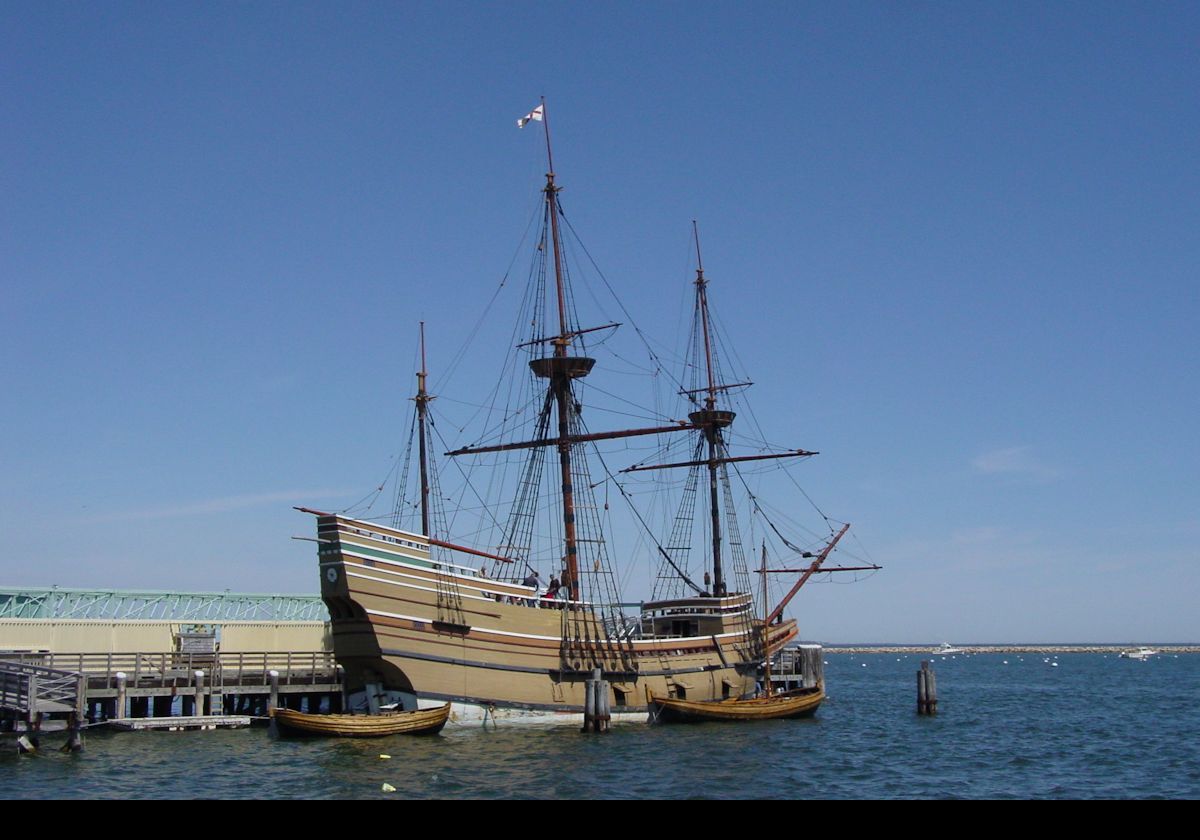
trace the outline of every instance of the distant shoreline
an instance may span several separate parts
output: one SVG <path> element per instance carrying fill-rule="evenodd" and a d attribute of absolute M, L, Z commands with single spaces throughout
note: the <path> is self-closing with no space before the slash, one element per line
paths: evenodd
<path fill-rule="evenodd" d="M 964 644 L 956 646 L 964 655 L 979 654 L 1032 654 L 1089 653 L 1116 654 L 1141 646 L 1133 644 L 1108 644 L 1098 645 L 1076 644 L 1018 644 L 974 645 Z M 945 655 L 933 645 L 822 645 L 826 654 L 898 654 Z M 1200 645 L 1188 644 L 1148 645 L 1161 654 L 1200 653 Z"/>

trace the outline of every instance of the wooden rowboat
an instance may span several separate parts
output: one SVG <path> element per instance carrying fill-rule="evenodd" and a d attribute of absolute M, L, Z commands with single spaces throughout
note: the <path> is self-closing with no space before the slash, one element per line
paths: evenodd
<path fill-rule="evenodd" d="M 437 733 L 446 725 L 450 711 L 450 703 L 433 709 L 365 715 L 333 714 L 312 714 L 279 708 L 272 710 L 272 717 L 281 729 L 296 733 L 342 737 L 381 737 L 399 734 L 420 735 Z"/>
<path fill-rule="evenodd" d="M 653 721 L 692 722 L 715 721 L 760 721 L 799 718 L 813 715 L 825 696 L 823 687 L 819 687 L 758 698 L 715 701 L 693 701 L 649 695 Z"/>

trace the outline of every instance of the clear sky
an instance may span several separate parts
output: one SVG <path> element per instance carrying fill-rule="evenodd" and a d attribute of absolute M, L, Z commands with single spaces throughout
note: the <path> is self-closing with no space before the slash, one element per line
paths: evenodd
<path fill-rule="evenodd" d="M 309 519 L 290 505 L 344 509 L 372 491 L 404 444 L 418 318 L 430 323 L 432 360 L 453 356 L 493 294 L 523 235 L 545 171 L 538 135 L 514 125 L 545 94 L 551 106 L 557 170 L 574 227 L 641 325 L 676 324 L 690 274 L 689 220 L 701 220 L 707 273 L 775 441 L 822 451 L 798 473 L 824 510 L 853 524 L 856 544 L 886 570 L 854 585 L 811 585 L 795 603 L 804 636 L 829 641 L 1200 641 L 1200 340 L 1200 7 L 1193 3 L 74 3 L 0 3 L 0 584 L 315 593 L 317 582 Z M 452 384 L 467 393 L 478 384 L 468 362 Z"/>

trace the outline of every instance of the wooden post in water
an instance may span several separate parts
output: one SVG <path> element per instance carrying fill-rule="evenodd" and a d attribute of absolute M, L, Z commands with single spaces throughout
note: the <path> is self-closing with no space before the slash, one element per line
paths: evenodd
<path fill-rule="evenodd" d="M 926 670 L 928 663 L 923 661 L 921 669 L 917 673 L 917 710 L 919 716 L 925 714 L 927 695 L 926 674 Z"/>
<path fill-rule="evenodd" d="M 610 684 L 607 680 L 602 682 L 603 714 L 604 731 L 608 731 L 611 724 L 611 705 L 612 693 L 610 690 Z"/>
<path fill-rule="evenodd" d="M 26 715 L 26 732 L 17 739 L 18 754 L 32 754 L 37 752 L 40 747 L 40 735 L 43 713 L 35 711 L 32 707 Z"/>
<path fill-rule="evenodd" d="M 28 679 L 26 696 L 25 733 L 17 741 L 19 753 L 35 753 L 40 745 L 38 734 L 40 729 L 41 714 L 37 712 L 37 686 L 38 678 L 36 674 L 31 674 Z"/>
<path fill-rule="evenodd" d="M 584 722 L 582 730 L 584 732 L 592 731 L 597 724 L 596 694 L 595 685 L 599 681 L 601 672 L 598 668 L 593 671 L 593 679 L 585 681 L 584 716 Z"/>
<path fill-rule="evenodd" d="M 126 717 L 127 682 L 127 675 L 123 672 L 117 672 L 115 676 L 116 680 L 116 697 L 114 713 L 114 717 L 119 719 Z"/>
<path fill-rule="evenodd" d="M 81 736 L 82 723 L 86 713 L 86 694 L 87 678 L 82 673 L 77 676 L 76 687 L 75 709 L 70 715 L 68 725 L 68 737 L 66 743 L 60 748 L 62 752 L 79 752 L 83 750 L 83 742 Z"/>
<path fill-rule="evenodd" d="M 276 670 L 269 670 L 270 688 L 270 692 L 268 706 L 268 716 L 278 707 L 279 699 L 279 672 Z"/>
<path fill-rule="evenodd" d="M 194 705 L 196 716 L 205 716 L 205 695 L 204 691 L 205 681 L 205 675 L 203 670 L 196 670 L 194 673 L 194 694 L 195 698 Z"/>
<path fill-rule="evenodd" d="M 593 678 L 585 682 L 585 700 L 583 733 L 590 731 L 598 733 L 608 731 L 611 718 L 611 706 L 609 698 L 609 682 L 602 679 L 603 673 L 599 667 L 593 670 Z"/>
<path fill-rule="evenodd" d="M 40 746 L 40 733 L 42 714 L 37 711 L 37 675 L 33 674 L 28 678 L 26 701 L 27 710 L 25 715 L 26 725 L 26 732 L 17 739 L 18 754 L 36 753 Z"/>
<path fill-rule="evenodd" d="M 919 715 L 934 715 L 937 711 L 936 676 L 928 660 L 922 660 L 921 669 L 917 675 L 918 696 L 917 701 L 917 710 Z"/>
<path fill-rule="evenodd" d="M 594 724 L 594 732 L 608 732 L 611 718 L 609 694 L 609 682 L 603 679 L 595 680 L 595 696 L 596 718 Z"/>

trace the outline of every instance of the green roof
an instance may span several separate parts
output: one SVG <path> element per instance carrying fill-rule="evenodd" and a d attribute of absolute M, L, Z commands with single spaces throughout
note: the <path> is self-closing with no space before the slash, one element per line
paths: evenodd
<path fill-rule="evenodd" d="M 70 589 L 52 588 L 0 588 L 0 618 L 146 620 L 209 622 L 222 621 L 328 621 L 327 609 L 319 597 L 302 595 L 196 592 Z"/>

